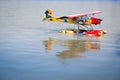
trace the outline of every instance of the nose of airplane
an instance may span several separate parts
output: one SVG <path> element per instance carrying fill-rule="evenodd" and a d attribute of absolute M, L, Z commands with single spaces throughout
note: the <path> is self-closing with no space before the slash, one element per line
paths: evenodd
<path fill-rule="evenodd" d="M 99 19 L 100 22 L 104 20 L 103 19 Z"/>
<path fill-rule="evenodd" d="M 98 23 L 99 24 L 101 24 L 101 21 L 103 21 L 103 19 L 97 19 L 99 20 Z"/>

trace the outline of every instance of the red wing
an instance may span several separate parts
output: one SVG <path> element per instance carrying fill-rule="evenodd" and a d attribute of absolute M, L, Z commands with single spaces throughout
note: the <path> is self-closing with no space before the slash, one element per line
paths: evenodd
<path fill-rule="evenodd" d="M 82 17 L 88 15 L 93 15 L 103 13 L 100 11 L 96 11 L 94 12 L 90 12 L 87 14 L 82 13 L 84 14 L 77 14 L 68 16 L 66 17 L 73 18 Z"/>
<path fill-rule="evenodd" d="M 91 12 L 87 14 L 93 15 L 103 13 L 100 11 L 94 11 L 96 12 Z"/>

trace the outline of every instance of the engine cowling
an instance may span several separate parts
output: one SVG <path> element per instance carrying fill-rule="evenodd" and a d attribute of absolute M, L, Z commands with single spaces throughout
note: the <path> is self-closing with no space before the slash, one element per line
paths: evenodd
<path fill-rule="evenodd" d="M 102 19 L 91 17 L 92 24 L 95 24 L 96 25 L 101 23 Z"/>

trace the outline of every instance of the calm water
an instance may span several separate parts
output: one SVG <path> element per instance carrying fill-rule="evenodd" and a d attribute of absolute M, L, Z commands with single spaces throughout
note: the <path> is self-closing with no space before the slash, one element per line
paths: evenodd
<path fill-rule="evenodd" d="M 119 19 L 120 14 L 119 10 L 120 6 L 119 2 L 76 2 L 60 1 L 62 2 L 52 1 L 54 2 L 46 1 L 47 2 L 37 0 L 23 1 L 25 0 L 18 1 L 12 0 L 14 1 L 1 0 L 0 3 L 0 80 L 120 80 L 120 31 L 120 23 L 119 25 L 120 17 Z M 96 26 L 96 28 L 105 29 L 109 33 L 101 37 L 91 37 L 76 35 L 75 36 L 71 35 L 63 35 L 57 32 L 61 29 L 69 28 L 74 26 L 74 25 L 63 23 L 43 22 L 41 21 L 43 16 L 44 11 L 49 8 L 52 9 L 54 15 L 59 16 L 81 13 L 99 10 L 104 12 L 100 15 L 95 16 L 103 18 L 103 22 L 100 26 Z"/>

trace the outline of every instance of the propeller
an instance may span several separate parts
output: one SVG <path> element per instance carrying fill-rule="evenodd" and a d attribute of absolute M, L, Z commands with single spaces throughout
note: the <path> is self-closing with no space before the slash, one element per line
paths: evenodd
<path fill-rule="evenodd" d="M 100 27 L 102 28 L 101 20 L 102 22 L 103 20 L 103 18 L 101 18 L 99 19 L 100 23 Z"/>

